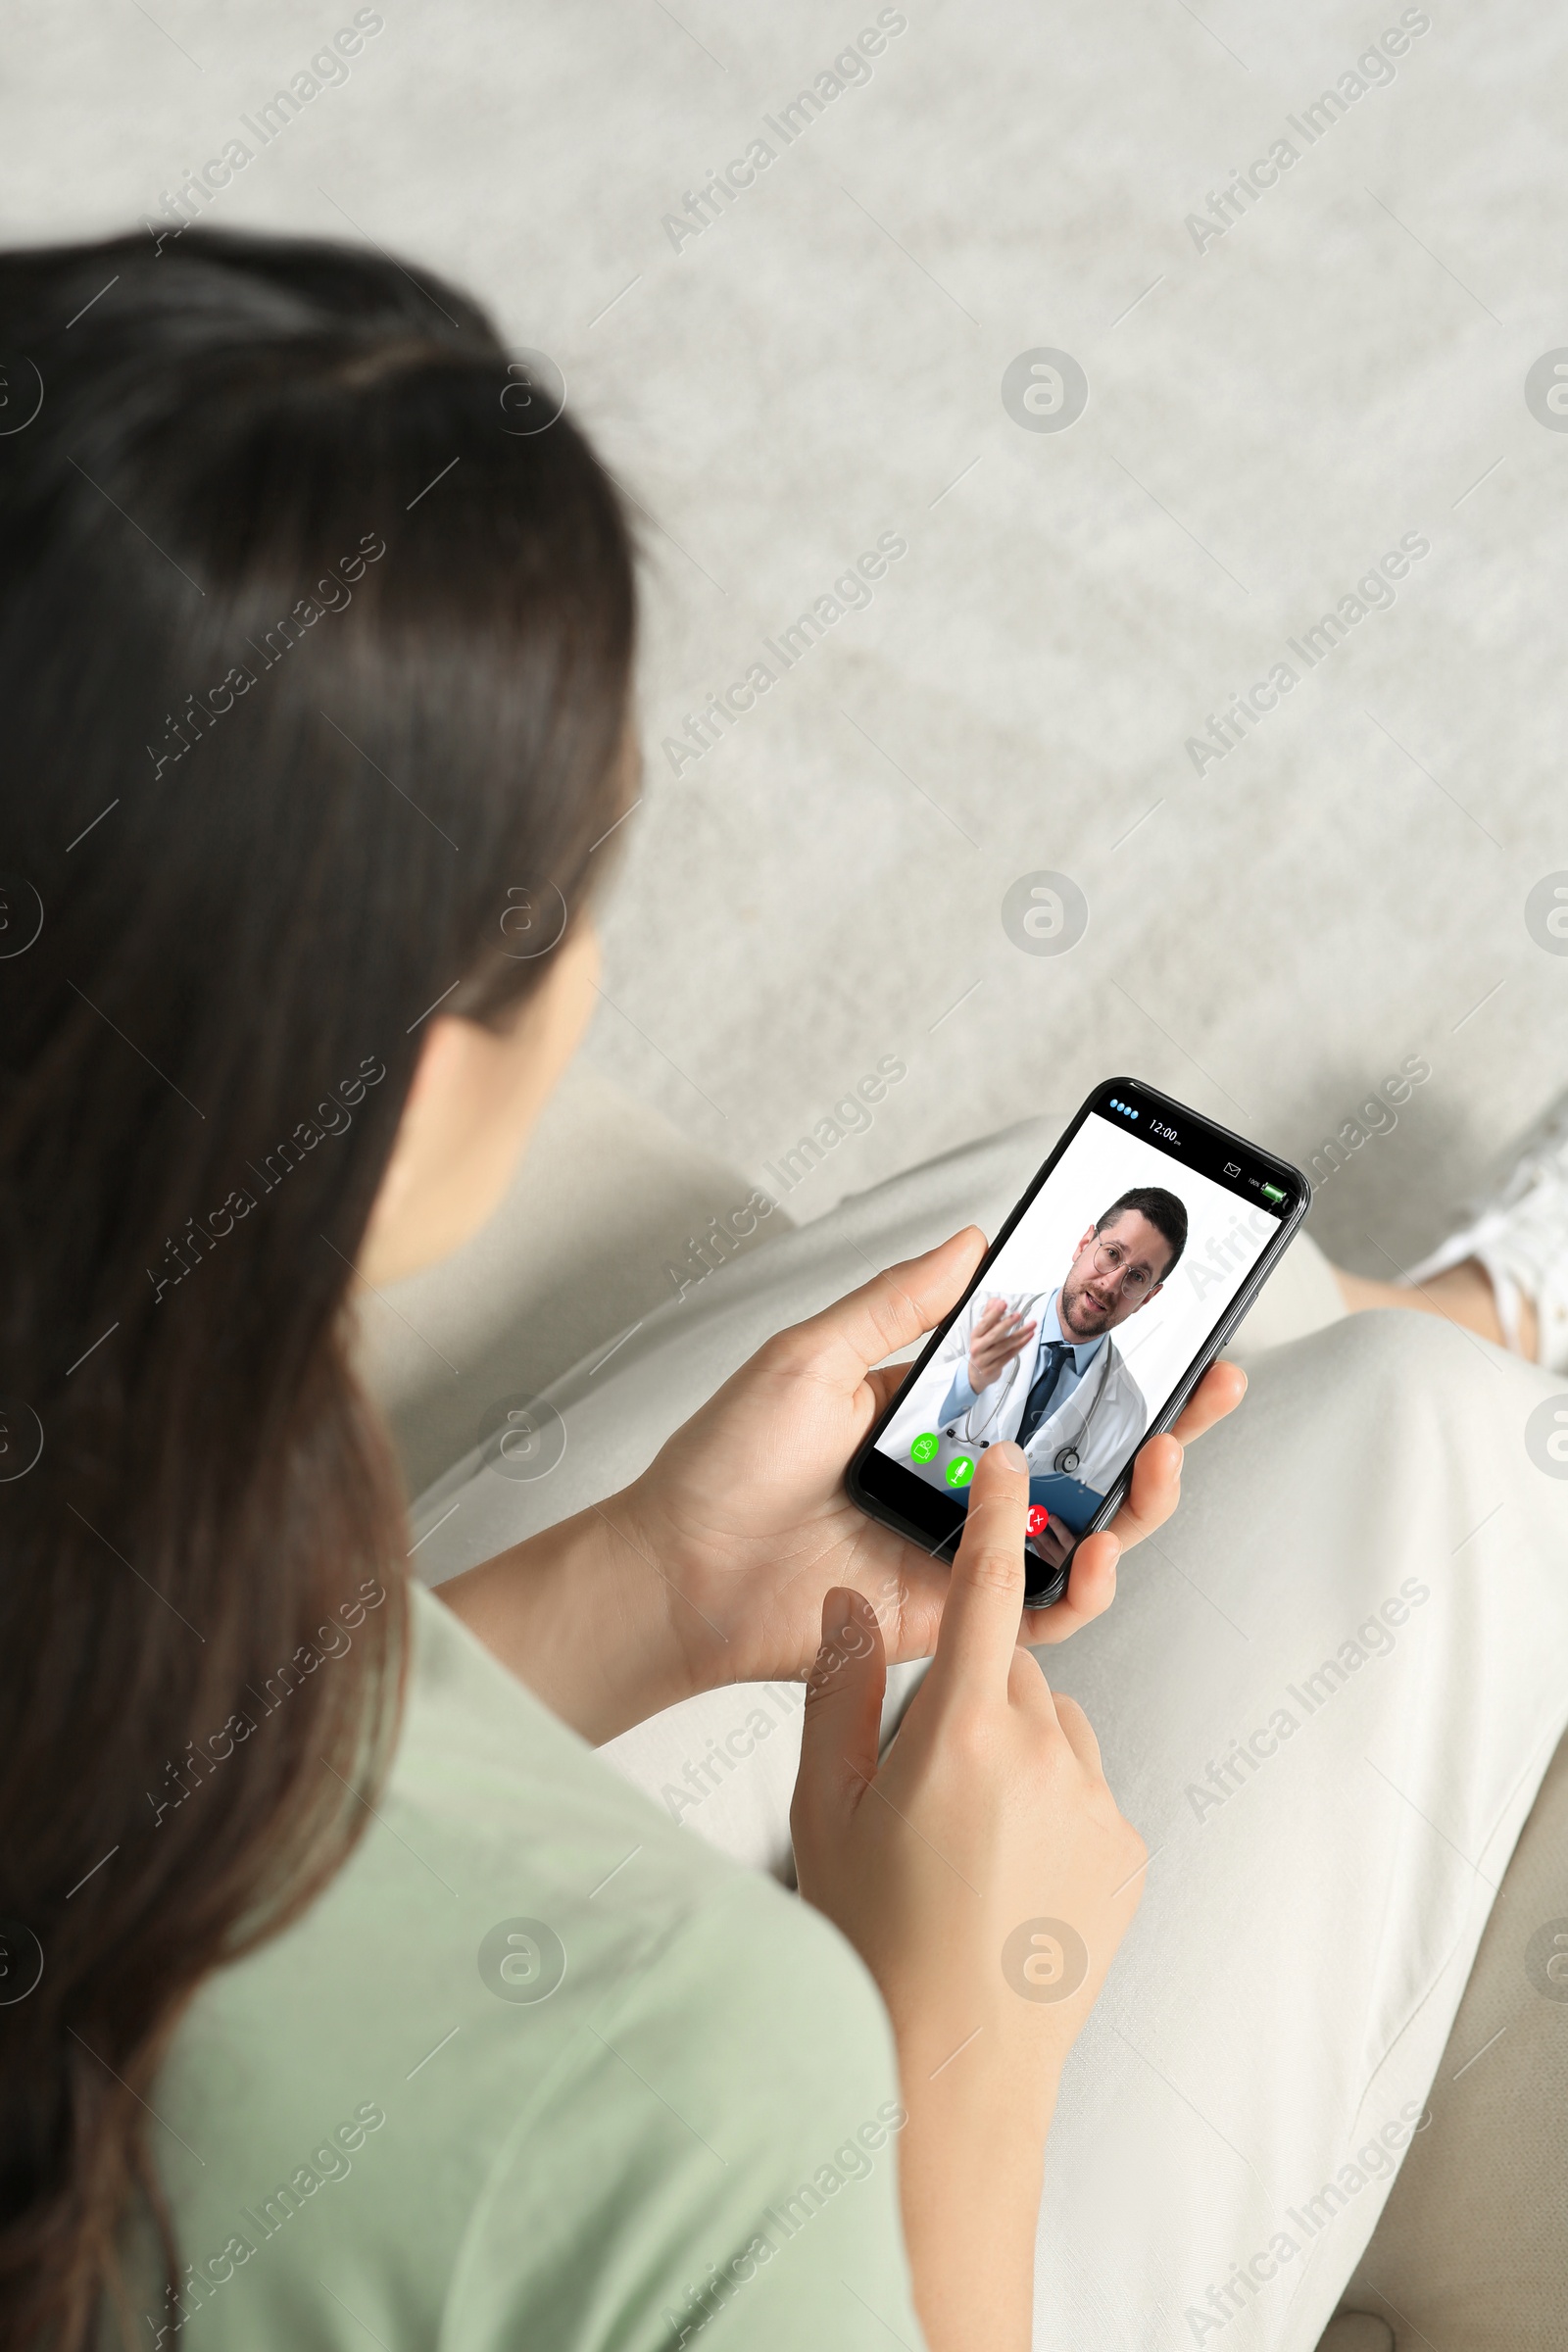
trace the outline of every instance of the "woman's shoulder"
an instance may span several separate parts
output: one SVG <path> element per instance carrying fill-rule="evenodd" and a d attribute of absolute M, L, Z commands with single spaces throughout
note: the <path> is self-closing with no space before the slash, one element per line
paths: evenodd
<path fill-rule="evenodd" d="M 551 2309 L 564 2295 L 578 2319 L 553 2341 L 595 2343 L 597 2322 L 576 2304 L 595 2263 L 624 2261 L 628 2312 L 664 2260 L 692 2257 L 691 2230 L 713 2225 L 733 2261 L 777 2196 L 823 2200 L 875 2162 L 865 2138 L 887 2146 L 897 2084 L 888 2024 L 863 1967 L 828 1924 L 768 1880 L 727 1861 L 626 1784 L 513 1679 L 436 1600 L 421 1592 L 414 1600 L 415 1646 L 404 1723 L 392 1771 L 354 1857 L 298 1923 L 203 1988 L 158 2087 L 166 2162 L 193 2306 L 212 2301 L 228 2315 L 223 2344 L 270 2343 L 302 2308 L 346 2311 L 392 2346 L 437 2340 L 450 2296 L 471 2306 L 481 2341 L 480 2312 Z M 887 2182 L 863 2205 L 882 2214 L 879 2264 L 902 2276 Z M 837 2227 L 812 2230 L 823 2257 L 851 2260 Z"/>
<path fill-rule="evenodd" d="M 585 1864 L 618 1865 L 634 1845 L 662 1857 L 668 1900 L 683 1904 L 703 1898 L 730 1881 L 734 1873 L 714 1848 L 680 1833 L 676 1823 L 618 1773 L 609 1771 L 595 1749 L 514 1678 L 437 1596 L 419 1586 L 411 1594 L 415 1653 L 403 1725 L 387 1790 L 389 1812 L 424 1821 L 483 1873 L 506 1868 L 515 1854 L 518 1818 L 527 1820 L 530 1866 L 541 1882 L 575 1886 Z"/>

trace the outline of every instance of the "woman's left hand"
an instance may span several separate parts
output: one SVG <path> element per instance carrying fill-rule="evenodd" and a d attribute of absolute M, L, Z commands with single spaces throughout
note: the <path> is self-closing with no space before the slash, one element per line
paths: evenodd
<path fill-rule="evenodd" d="M 877 1614 L 890 1661 L 932 1654 L 949 1586 L 949 1568 L 861 1510 L 845 1491 L 845 1467 L 906 1375 L 907 1363 L 871 1367 L 929 1333 L 960 1297 L 986 1245 L 972 1226 L 927 1253 L 887 1270 L 814 1316 L 769 1340 L 665 1446 L 640 1479 L 602 1508 L 662 1581 L 662 1609 L 692 1690 L 735 1681 L 788 1680 L 808 1673 L 819 1647 L 823 1599 L 835 1586 L 862 1592 Z M 1065 1596 L 1051 1609 L 1022 1612 L 1019 1638 L 1031 1645 L 1058 1642 L 1107 1608 L 1114 1595 L 1118 1555 L 1166 1521 L 1178 1503 L 1183 1446 L 1235 1407 L 1247 1388 L 1240 1367 L 1218 1362 L 1206 1373 L 1172 1433 L 1148 1441 L 1135 1463 L 1130 1493 L 1111 1527 L 1078 1545 Z"/>

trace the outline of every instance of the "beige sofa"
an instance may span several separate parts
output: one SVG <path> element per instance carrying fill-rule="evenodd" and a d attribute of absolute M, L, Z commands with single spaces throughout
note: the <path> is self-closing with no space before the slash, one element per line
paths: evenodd
<path fill-rule="evenodd" d="M 666 1122 L 578 1064 L 549 1108 L 510 1198 L 486 1231 L 446 1265 L 362 1301 L 362 1364 L 394 1431 L 412 1498 L 475 1444 L 484 1411 L 504 1394 L 534 1396 L 689 1284 L 713 1279 L 726 1256 L 762 1246 L 792 1222 L 780 1207 L 740 1238 L 731 1225 L 753 1189 L 743 1176 L 693 1149 Z M 1412 2141 L 1383 2216 L 1322 2342 L 1326 2352 L 1546 2352 L 1568 2340 L 1568 1740 L 1556 1755 L 1505 1876 L 1428 2103 L 1430 2119 Z M 1268 1344 L 1267 1319 L 1260 1310 L 1243 1333 L 1242 1357 Z"/>

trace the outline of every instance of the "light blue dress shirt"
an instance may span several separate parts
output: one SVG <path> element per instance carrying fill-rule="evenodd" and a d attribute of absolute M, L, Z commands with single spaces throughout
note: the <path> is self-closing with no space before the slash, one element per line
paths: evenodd
<path fill-rule="evenodd" d="M 1070 1360 L 1063 1365 L 1050 1402 L 1048 1417 L 1053 1416 L 1067 1401 L 1090 1368 L 1108 1336 L 1103 1333 L 1089 1342 L 1072 1342 Z M 1060 1289 L 1051 1297 L 1037 1332 L 1029 1374 L 1023 1392 L 1026 1398 L 1041 1370 L 1041 1355 L 1046 1346 L 1065 1339 L 1056 1314 Z M 978 1399 L 968 1381 L 966 1353 L 944 1400 L 939 1417 L 943 1426 L 968 1410 Z"/>

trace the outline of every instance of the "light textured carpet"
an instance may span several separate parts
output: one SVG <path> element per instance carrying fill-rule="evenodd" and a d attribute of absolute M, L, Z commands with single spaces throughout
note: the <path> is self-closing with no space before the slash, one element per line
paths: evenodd
<path fill-rule="evenodd" d="M 757 1183 L 886 1056 L 907 1073 L 787 1197 L 797 1218 L 959 1139 L 1073 1102 L 1103 1074 L 1136 1072 L 1303 1160 L 1410 1056 L 1432 1073 L 1323 1186 L 1313 1231 L 1368 1271 L 1436 1238 L 1448 1200 L 1561 1080 L 1568 962 L 1525 902 L 1568 858 L 1559 752 L 1568 436 L 1525 375 L 1568 336 L 1561 295 L 1566 20 L 1523 1 L 1258 9 L 1236 0 L 873 5 L 386 0 L 350 67 L 264 144 L 243 127 L 357 15 L 349 1 L 76 0 L 10 11 L 0 177 L 9 234 L 30 238 L 125 226 L 235 137 L 255 149 L 208 217 L 368 238 L 474 285 L 518 344 L 545 350 L 648 521 L 647 791 L 608 912 L 609 965 L 590 1058 Z M 1066 873 L 1087 901 L 1088 931 L 1063 955 L 1025 953 L 1003 926 L 1008 888 L 1042 871 Z M 1004 372 L 1038 349 L 1065 352 L 1087 377 L 1088 407 L 1063 430 L 1026 429 L 1003 404 Z M 1281 661 L 1300 679 L 1221 760 L 1185 747 Z M 661 747 L 760 660 L 780 674 L 696 760 Z M 1408 535 L 1429 542 L 1383 608 L 1352 620 L 1340 601 Z M 665 220 L 732 158 L 755 174 L 698 234 Z M 855 602 L 787 668 L 765 647 L 820 598 Z M 832 587 L 887 534 L 907 544 L 863 602 Z M 1208 200 L 1258 158 L 1252 201 L 1216 236 Z M 1337 609 L 1346 638 L 1311 667 L 1287 643 Z M 1064 414 L 1024 361 L 1035 424 Z"/>

